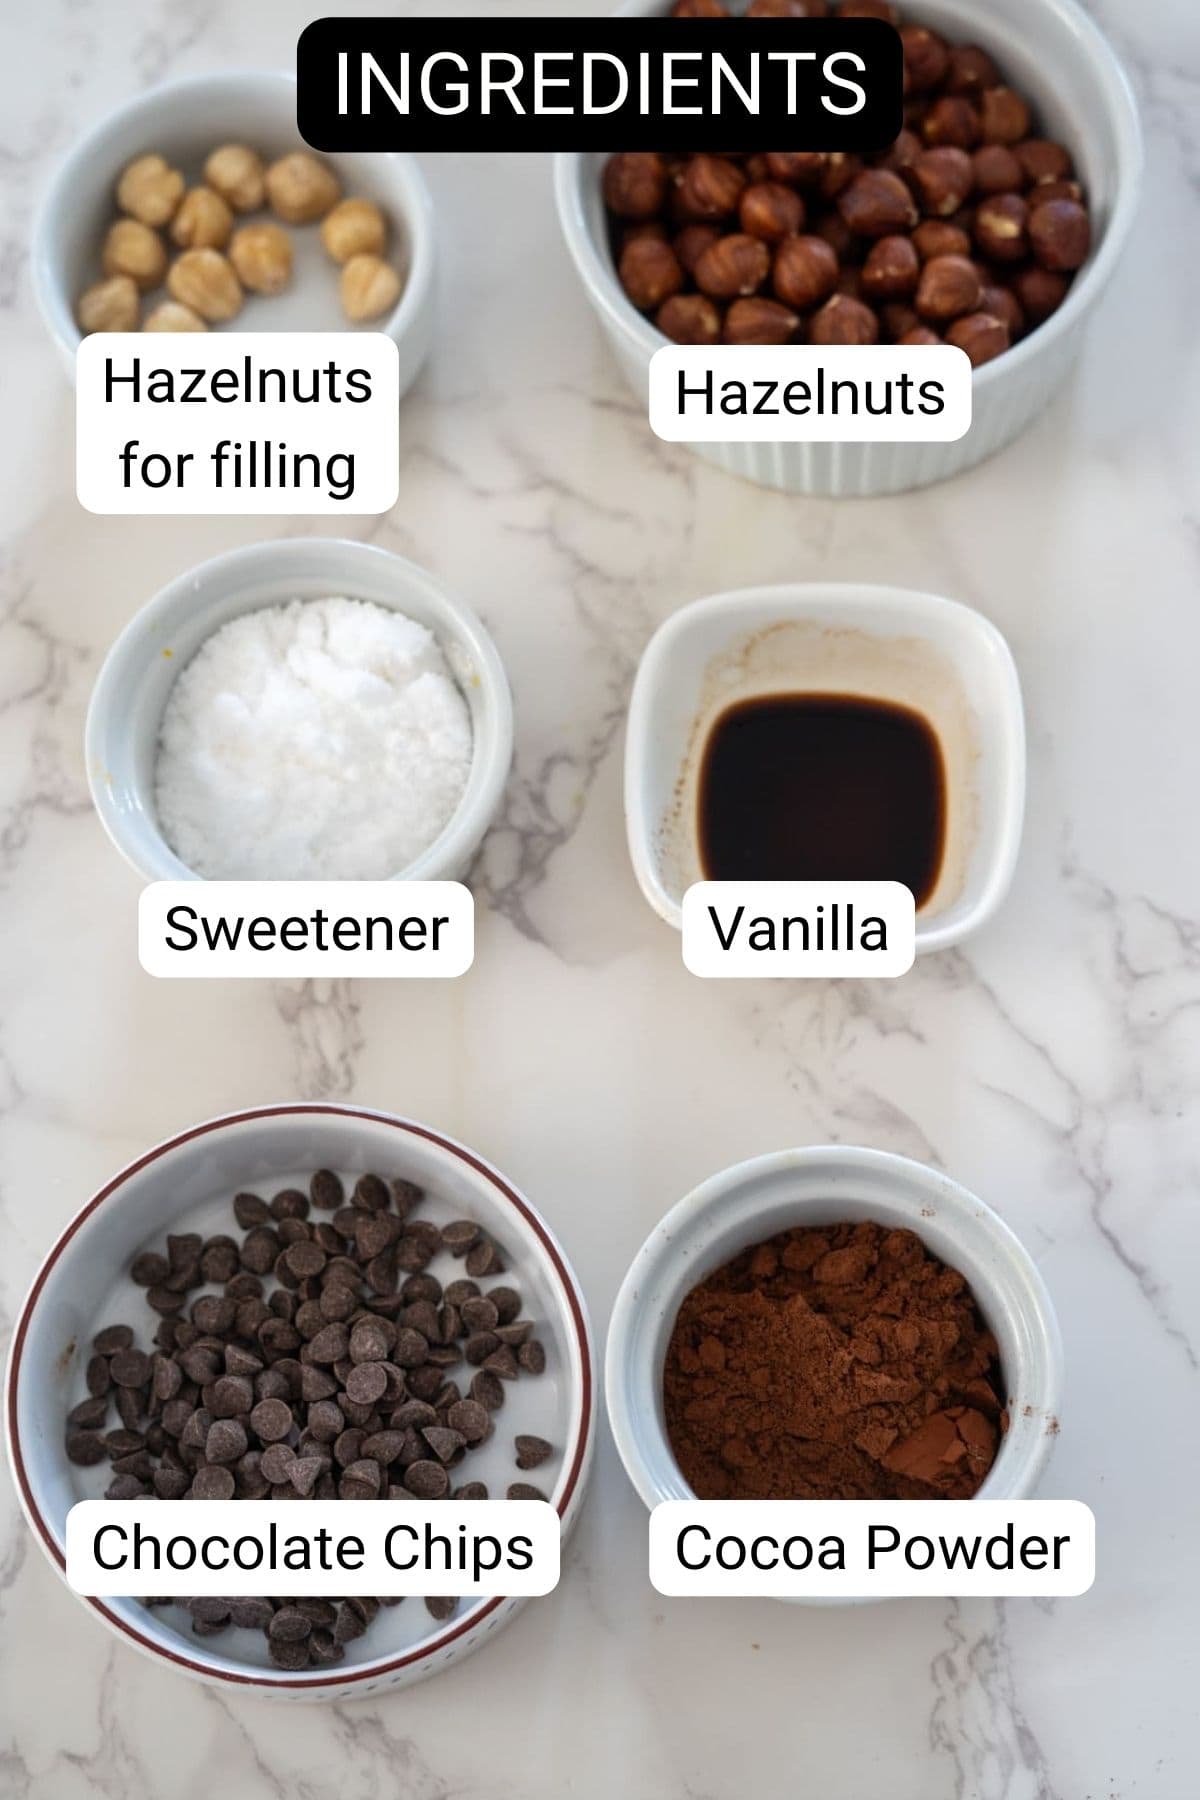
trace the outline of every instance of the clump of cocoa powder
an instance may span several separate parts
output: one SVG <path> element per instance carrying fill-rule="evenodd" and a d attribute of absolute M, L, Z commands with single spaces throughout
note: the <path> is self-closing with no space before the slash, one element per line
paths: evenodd
<path fill-rule="evenodd" d="M 792 1229 L 746 1250 L 691 1291 L 679 1310 L 665 1360 L 664 1397 L 668 1436 L 683 1475 L 699 1498 L 927 1499 L 971 1497 L 988 1474 L 1007 1424 L 997 1347 L 964 1276 L 934 1258 L 914 1233 L 863 1222 Z"/>

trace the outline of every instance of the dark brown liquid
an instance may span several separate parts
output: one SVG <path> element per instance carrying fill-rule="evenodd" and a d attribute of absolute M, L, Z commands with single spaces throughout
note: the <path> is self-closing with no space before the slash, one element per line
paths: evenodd
<path fill-rule="evenodd" d="M 946 806 L 944 765 L 939 740 L 927 720 L 912 709 L 877 699 L 837 694 L 781 694 L 752 698 L 729 707 L 714 723 L 704 750 L 699 783 L 698 818 L 701 865 L 706 878 L 721 880 L 898 880 L 910 888 L 919 908 L 935 887 L 943 856 Z"/>

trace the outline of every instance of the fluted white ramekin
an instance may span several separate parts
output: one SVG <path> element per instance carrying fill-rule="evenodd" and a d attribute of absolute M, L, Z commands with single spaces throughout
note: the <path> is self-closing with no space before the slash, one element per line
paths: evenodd
<path fill-rule="evenodd" d="M 1042 131 L 1069 147 L 1088 195 L 1094 234 L 1093 250 L 1059 311 L 1008 352 L 974 372 L 972 427 L 963 438 L 949 443 L 695 443 L 690 446 L 700 457 L 746 479 L 792 493 L 839 497 L 882 495 L 922 487 L 967 470 L 1005 446 L 1029 426 L 1067 376 L 1081 347 L 1084 329 L 1119 260 L 1135 216 L 1142 168 L 1142 143 L 1135 101 L 1123 70 L 1106 39 L 1074 0 L 917 0 L 904 14 L 956 41 L 979 43 L 992 54 L 1001 70 L 1034 105 Z M 614 272 L 600 187 L 604 153 L 567 152 L 557 157 L 555 177 L 559 215 L 569 251 L 622 369 L 637 393 L 646 395 L 650 357 L 666 340 L 626 298 Z M 666 0 L 624 0 L 617 13 L 645 17 L 667 11 Z"/>

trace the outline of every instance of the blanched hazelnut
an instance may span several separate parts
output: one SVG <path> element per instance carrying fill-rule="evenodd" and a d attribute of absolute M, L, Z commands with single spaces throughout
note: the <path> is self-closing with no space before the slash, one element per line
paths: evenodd
<path fill-rule="evenodd" d="M 1025 185 L 1026 177 L 1021 164 L 1010 147 L 998 143 L 983 145 L 973 153 L 972 158 L 975 191 L 982 195 L 1019 191 Z"/>
<path fill-rule="evenodd" d="M 265 178 L 268 202 L 275 213 L 286 222 L 296 224 L 310 223 L 324 217 L 340 198 L 341 184 L 328 166 L 306 151 L 296 151 L 283 156 L 268 167 Z"/>
<path fill-rule="evenodd" d="M 122 211 L 150 227 L 162 227 L 171 220 L 182 198 L 185 184 L 183 174 L 170 167 L 161 155 L 149 154 L 136 159 L 125 168 L 119 178 L 116 192 L 118 205 Z"/>
<path fill-rule="evenodd" d="M 81 330 L 85 335 L 101 332 L 131 331 L 137 328 L 139 304 L 137 284 L 128 274 L 117 274 L 90 286 L 78 299 L 76 316 Z"/>
<path fill-rule="evenodd" d="M 281 227 L 268 222 L 241 225 L 234 233 L 229 245 L 229 258 L 243 286 L 257 293 L 272 295 L 281 292 L 291 279 L 293 251 L 290 237 Z"/>
<path fill-rule="evenodd" d="M 743 231 L 767 242 L 776 243 L 786 236 L 803 231 L 806 213 L 804 201 L 794 188 L 777 182 L 764 181 L 751 184 L 743 191 L 739 206 L 739 217 Z"/>
<path fill-rule="evenodd" d="M 973 367 L 977 367 L 995 358 L 1010 347 L 1008 328 L 1003 321 L 983 312 L 976 312 L 956 319 L 947 327 L 945 341 L 967 352 Z"/>
<path fill-rule="evenodd" d="M 260 209 L 265 201 L 265 168 L 261 157 L 245 144 L 227 143 L 214 150 L 204 164 L 205 181 L 236 213 L 246 213 Z"/>
<path fill-rule="evenodd" d="M 871 308 L 860 301 L 842 294 L 835 294 L 812 318 L 809 329 L 810 341 L 815 344 L 827 345 L 850 344 L 872 344 L 878 341 L 879 330 L 877 316 Z"/>
<path fill-rule="evenodd" d="M 604 169 L 602 184 L 604 200 L 609 210 L 619 218 L 636 219 L 650 218 L 662 208 L 667 194 L 667 171 L 662 158 L 654 152 L 619 152 L 610 157 Z"/>
<path fill-rule="evenodd" d="M 910 189 L 900 177 L 887 169 L 864 170 L 838 197 L 838 207 L 842 217 L 851 230 L 860 236 L 879 237 L 915 226 L 919 216 Z"/>
<path fill-rule="evenodd" d="M 947 43 L 938 34 L 922 26 L 910 25 L 902 28 L 900 34 L 904 57 L 904 69 L 907 92 L 920 93 L 935 89 L 942 83 L 948 67 L 949 55 Z"/>
<path fill-rule="evenodd" d="M 950 48 L 945 86 L 950 94 L 976 98 L 998 82 L 998 72 L 992 59 L 982 48 L 972 45 L 957 45 Z"/>
<path fill-rule="evenodd" d="M 658 309 L 668 297 L 679 292 L 684 284 L 683 271 L 670 245 L 664 241 L 648 237 L 636 239 L 626 245 L 619 258 L 618 271 L 622 285 L 633 304 L 641 310 Z"/>
<path fill-rule="evenodd" d="M 933 258 L 923 266 L 914 302 L 915 308 L 923 320 L 942 323 L 974 311 L 979 307 L 983 284 L 978 268 L 968 258 L 950 255 Z"/>
<path fill-rule="evenodd" d="M 676 177 L 676 199 L 685 220 L 714 220 L 727 216 L 737 207 L 746 179 L 741 169 L 725 158 L 701 152 L 690 158 Z"/>
<path fill-rule="evenodd" d="M 919 200 L 925 212 L 938 218 L 947 218 L 959 209 L 970 193 L 974 178 L 971 159 L 962 148 L 946 145 L 924 151 L 913 166 L 911 177 Z"/>
<path fill-rule="evenodd" d="M 175 261 L 168 272 L 167 285 L 173 298 L 190 307 L 209 323 L 224 322 L 234 318 L 242 308 L 243 298 L 241 286 L 231 263 L 220 251 L 205 247 L 185 251 Z"/>
<path fill-rule="evenodd" d="M 321 225 L 321 240 L 326 251 L 336 263 L 344 264 L 352 255 L 366 253 L 381 255 L 386 245 L 387 227 L 383 212 L 373 202 L 360 198 L 348 198 L 338 203 L 326 216 Z"/>
<path fill-rule="evenodd" d="M 886 301 L 902 298 L 914 292 L 920 276 L 920 258 L 911 238 L 903 235 L 890 235 L 876 241 L 869 252 L 861 272 L 862 294 L 871 301 Z"/>
<path fill-rule="evenodd" d="M 786 344 L 792 340 L 800 324 L 799 316 L 788 307 L 766 298 L 756 297 L 736 300 L 730 307 L 726 316 L 723 337 L 728 344 Z"/>
<path fill-rule="evenodd" d="M 718 239 L 703 252 L 697 262 L 694 273 L 696 284 L 703 292 L 716 299 L 729 300 L 754 294 L 766 279 L 771 267 L 771 253 L 766 243 L 745 233 L 731 233 Z"/>
<path fill-rule="evenodd" d="M 179 248 L 204 248 L 225 249 L 233 228 L 233 214 L 226 200 L 213 188 L 199 185 L 186 193 L 171 224 L 171 239 Z"/>
<path fill-rule="evenodd" d="M 1076 201 L 1069 199 L 1051 199 L 1036 202 L 1030 211 L 1028 223 L 1029 240 L 1036 260 L 1044 269 L 1057 272 L 1070 272 L 1080 268 L 1090 249 L 1090 223 L 1087 211 Z"/>
<path fill-rule="evenodd" d="M 700 256 L 713 243 L 717 241 L 719 235 L 715 227 L 698 223 L 685 226 L 672 241 L 675 254 L 686 273 L 692 276 Z"/>
<path fill-rule="evenodd" d="M 1062 145 L 1047 139 L 1028 138 L 1014 145 L 1012 152 L 1023 169 L 1027 181 L 1032 185 L 1066 178 L 1070 175 L 1072 167 L 1070 155 Z"/>
<path fill-rule="evenodd" d="M 1013 279 L 1013 289 L 1028 321 L 1035 326 L 1045 321 L 1062 303 L 1068 291 L 1069 283 L 1066 277 L 1053 271 L 1034 266 L 1018 272 Z"/>
<path fill-rule="evenodd" d="M 377 256 L 365 253 L 350 258 L 343 267 L 339 285 L 341 303 L 346 314 L 352 321 L 359 322 L 378 317 L 391 311 L 399 299 L 402 289 L 401 278 L 394 268 Z"/>
<path fill-rule="evenodd" d="M 144 332 L 199 332 L 208 330 L 207 323 L 190 307 L 178 301 L 167 300 L 162 302 L 147 315 L 142 327 Z"/>
<path fill-rule="evenodd" d="M 912 242 L 922 260 L 928 260 L 935 256 L 951 254 L 969 256 L 971 249 L 971 239 L 966 231 L 946 220 L 931 218 L 921 222 L 912 235 Z"/>
<path fill-rule="evenodd" d="M 140 221 L 132 218 L 124 218 L 114 222 L 106 235 L 102 253 L 102 266 L 106 276 L 129 275 L 143 293 L 161 285 L 167 267 L 167 251 L 158 233 Z"/>
<path fill-rule="evenodd" d="M 1030 124 L 1030 110 L 1025 100 L 1012 89 L 1002 85 L 990 88 L 983 93 L 980 103 L 982 135 L 985 142 L 1014 144 L 1027 137 Z"/>
<path fill-rule="evenodd" d="M 819 236 L 805 235 L 786 239 L 778 246 L 773 267 L 773 284 L 776 297 L 784 304 L 804 312 L 817 305 L 832 294 L 836 286 L 839 270 L 838 258 L 828 243 Z"/>
<path fill-rule="evenodd" d="M 680 344 L 716 344 L 721 334 L 721 315 L 719 310 L 707 296 L 700 294 L 677 294 L 668 298 L 655 315 L 655 323 L 665 336 Z"/>
<path fill-rule="evenodd" d="M 820 152 L 767 152 L 765 158 L 766 174 L 774 181 L 801 187 L 815 183 L 823 173 L 826 161 L 825 155 Z"/>
<path fill-rule="evenodd" d="M 969 100 L 961 96 L 943 95 L 932 104 L 922 120 L 921 131 L 926 143 L 932 146 L 951 146 L 966 150 L 972 149 L 980 142 L 982 131 L 979 113 Z"/>
<path fill-rule="evenodd" d="M 974 225 L 975 241 L 985 256 L 995 262 L 1022 261 L 1027 254 L 1029 245 L 1026 229 L 1028 209 L 1023 198 L 1015 193 L 994 195 L 982 201 L 976 210 Z"/>

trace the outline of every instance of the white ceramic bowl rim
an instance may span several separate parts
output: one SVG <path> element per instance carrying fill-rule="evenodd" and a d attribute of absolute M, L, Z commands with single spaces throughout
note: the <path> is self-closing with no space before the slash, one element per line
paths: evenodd
<path fill-rule="evenodd" d="M 1040 6 L 1063 22 L 1076 37 L 1081 54 L 1089 55 L 1122 143 L 1114 206 L 1095 256 L 1072 283 L 1065 300 L 1057 311 L 1006 353 L 972 372 L 976 389 L 985 390 L 1002 381 L 1070 330 L 1110 279 L 1134 223 L 1143 159 L 1142 140 L 1136 105 L 1127 76 L 1102 31 L 1074 0 L 1037 0 Z M 651 322 L 631 304 L 600 253 L 588 225 L 581 194 L 588 169 L 587 152 L 567 151 L 556 153 L 554 177 L 557 207 L 568 250 L 589 293 L 616 330 L 641 348 L 647 359 L 667 341 Z M 666 8 L 659 0 L 628 0 L 617 9 L 617 16 L 653 13 Z"/>
<path fill-rule="evenodd" d="M 441 869 L 453 869 L 474 850 L 496 811 L 511 769 L 513 741 L 512 701 L 507 675 L 496 644 L 473 609 L 425 568 L 394 552 L 360 539 L 305 537 L 261 541 L 226 551 L 183 572 L 140 607 L 113 641 L 96 678 L 85 721 L 85 764 L 96 810 L 109 837 L 127 861 L 147 879 L 201 878 L 182 864 L 168 844 L 151 806 L 149 813 L 155 837 L 163 852 L 159 865 L 151 870 L 131 846 L 126 814 L 112 805 L 98 771 L 105 765 L 104 740 L 113 718 L 119 716 L 121 689 L 137 656 L 137 642 L 191 592 L 198 576 L 219 577 L 226 571 L 244 574 L 247 582 L 284 547 L 293 552 L 310 547 L 322 555 L 341 553 L 356 560 L 375 559 L 380 568 L 391 564 L 403 579 L 428 591 L 446 611 L 467 643 L 495 711 L 492 743 L 482 744 L 473 738 L 471 764 L 465 793 L 441 832 L 410 866 L 394 872 L 390 879 L 433 879 Z M 354 598 L 352 579 L 346 590 Z"/>
<path fill-rule="evenodd" d="M 49 1559 L 65 1580 L 65 1557 L 62 1544 L 39 1504 L 19 1439 L 18 1402 L 22 1355 L 29 1325 L 46 1282 L 83 1224 L 134 1175 L 185 1145 L 214 1132 L 258 1119 L 323 1115 L 362 1119 L 428 1141 L 484 1178 L 517 1213 L 535 1235 L 561 1287 L 575 1334 L 581 1374 L 573 1439 L 556 1507 L 561 1522 L 580 1480 L 590 1441 L 596 1391 L 587 1318 L 578 1284 L 553 1237 L 532 1205 L 492 1166 L 461 1143 L 425 1125 L 374 1109 L 317 1102 L 265 1105 L 213 1118 L 163 1141 L 127 1165 L 93 1196 L 61 1233 L 35 1278 L 18 1317 L 9 1360 L 5 1411 L 10 1462 L 25 1516 Z M 159 1639 L 140 1632 L 98 1598 L 77 1596 L 113 1629 L 143 1651 L 198 1676 L 246 1688 L 321 1690 L 377 1680 L 425 1661 L 470 1632 L 503 1603 L 502 1595 L 487 1599 L 450 1628 L 398 1656 L 359 1665 L 347 1671 L 321 1670 L 317 1679 L 261 1671 L 253 1673 L 196 1661 Z"/>
<path fill-rule="evenodd" d="M 217 85 L 225 89 L 245 87 L 248 131 L 253 123 L 254 92 L 265 84 L 295 90 L 295 72 L 284 69 L 236 69 L 195 73 L 151 87 L 103 115 L 72 147 L 55 171 L 37 209 L 32 234 L 32 275 L 38 304 L 61 349 L 72 358 L 82 338 L 69 297 L 62 292 L 53 272 L 49 249 L 54 222 L 61 215 L 78 170 L 104 156 L 106 140 L 116 121 L 157 112 L 162 103 Z M 406 152 L 381 153 L 394 165 L 404 190 L 403 222 L 407 230 L 410 254 L 404 289 L 394 311 L 373 326 L 398 341 L 420 318 L 430 298 L 435 272 L 433 201 L 416 160 Z M 169 143 L 157 146 L 169 152 Z"/>

